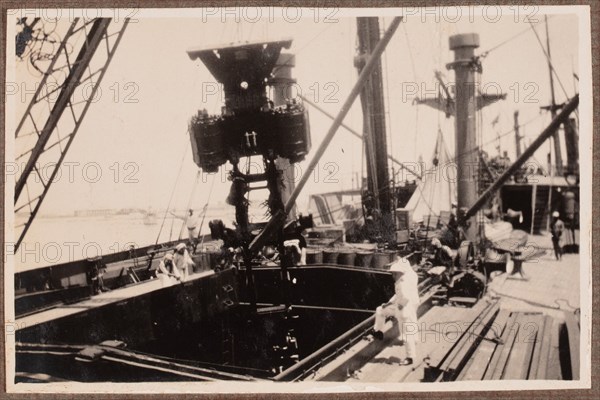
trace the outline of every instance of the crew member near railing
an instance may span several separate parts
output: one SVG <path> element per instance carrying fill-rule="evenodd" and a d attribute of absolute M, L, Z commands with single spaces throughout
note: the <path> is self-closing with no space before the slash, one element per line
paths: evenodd
<path fill-rule="evenodd" d="M 172 212 L 170 212 L 175 218 L 183 220 L 185 222 L 187 229 L 189 242 L 194 248 L 198 241 L 200 220 L 199 222 L 199 214 L 194 214 L 194 210 L 190 208 L 187 216 L 179 216 Z"/>
<path fill-rule="evenodd" d="M 174 257 L 172 253 L 166 253 L 161 261 L 160 261 L 158 269 L 156 272 L 158 278 L 162 280 L 164 286 L 168 282 L 168 278 L 174 278 L 180 280 L 181 276 L 179 270 L 175 266 L 173 260 Z"/>
<path fill-rule="evenodd" d="M 406 345 L 406 357 L 399 360 L 399 365 L 412 365 L 417 356 L 416 343 L 416 336 L 418 332 L 417 309 L 420 302 L 418 290 L 418 276 L 411 266 L 409 261 L 405 258 L 400 257 L 390 267 L 390 271 L 395 282 L 395 294 L 388 302 L 383 304 L 376 309 L 374 329 L 373 336 L 377 339 L 383 339 L 383 329 L 387 318 L 394 317 L 398 323 L 399 339 L 402 343 Z"/>
<path fill-rule="evenodd" d="M 193 272 L 194 263 L 190 256 L 185 243 L 179 243 L 175 249 L 175 253 L 173 257 L 173 262 L 176 268 L 178 269 L 181 276 L 181 280 L 185 281 L 190 273 L 191 269 Z"/>

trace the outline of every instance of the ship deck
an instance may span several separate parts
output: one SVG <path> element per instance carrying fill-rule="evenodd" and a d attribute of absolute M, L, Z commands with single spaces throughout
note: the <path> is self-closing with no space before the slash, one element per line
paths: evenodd
<path fill-rule="evenodd" d="M 399 366 L 398 361 L 406 356 L 405 349 L 397 340 L 388 338 L 394 337 L 397 331 L 390 320 L 386 326 L 386 341 L 374 341 L 371 337 L 367 337 L 355 344 L 342 355 L 316 371 L 310 380 L 357 382 L 423 382 L 428 367 L 443 359 L 444 355 L 450 353 L 472 321 L 476 320 L 489 304 L 490 297 L 497 299 L 499 311 L 496 322 L 502 314 L 505 322 L 510 313 L 531 316 L 537 314 L 536 318 L 552 317 L 551 328 L 545 334 L 539 322 L 535 332 L 540 339 L 543 333 L 548 336 L 547 341 L 557 346 L 559 324 L 564 323 L 566 311 L 569 315 L 580 307 L 580 279 L 579 254 L 564 254 L 561 260 L 557 261 L 554 257 L 549 236 L 530 236 L 530 239 L 538 244 L 538 248 L 546 249 L 546 253 L 537 259 L 524 262 L 523 267 L 526 279 L 522 279 L 519 275 L 509 277 L 504 273 L 494 278 L 488 287 L 488 295 L 471 308 L 448 306 L 434 306 L 419 318 L 417 341 L 418 360 L 411 366 Z M 555 348 L 548 353 L 547 361 L 548 369 L 543 371 L 542 379 L 561 379 L 560 372 L 554 365 L 558 365 L 558 349 Z M 519 348 L 515 345 L 512 352 L 533 352 L 534 348 Z M 457 379 L 473 379 L 463 372 Z"/>

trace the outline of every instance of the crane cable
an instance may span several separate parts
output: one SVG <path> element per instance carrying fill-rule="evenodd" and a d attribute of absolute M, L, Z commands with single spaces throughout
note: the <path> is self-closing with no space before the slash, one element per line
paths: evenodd
<path fill-rule="evenodd" d="M 199 229 L 198 235 L 202 235 L 202 229 L 204 224 L 205 218 L 207 214 L 208 208 L 216 179 L 216 174 L 217 173 L 213 174 L 213 178 L 210 189 L 209 191 L 207 200 L 203 208 L 203 214 Z M 200 249 L 204 242 L 205 236 L 206 235 L 203 235 L 200 244 Z"/>
<path fill-rule="evenodd" d="M 564 86 L 556 70 L 555 69 L 547 50 L 544 46 L 538 33 L 534 26 L 533 26 L 530 21 L 531 27 L 533 31 L 539 44 L 542 51 L 547 61 L 549 66 L 550 66 L 551 72 L 556 78 L 563 93 L 568 100 L 570 95 L 568 95 Z M 578 119 L 579 117 L 578 110 L 576 108 L 575 113 Z"/>
<path fill-rule="evenodd" d="M 480 54 L 479 58 L 484 58 L 488 56 L 491 52 L 501 47 L 509 42 L 526 33 L 530 30 L 533 29 L 535 33 L 535 30 L 534 25 L 532 21 L 528 19 L 527 19 L 530 25 L 531 26 L 519 32 L 512 36 L 497 44 Z M 551 15 L 548 19 L 552 18 L 552 16 Z"/>
<path fill-rule="evenodd" d="M 185 159 L 187 155 L 187 151 L 189 150 L 189 146 L 187 142 L 186 142 L 183 155 L 181 161 L 179 169 L 167 207 L 165 211 L 157 237 L 155 242 L 155 246 L 157 245 L 165 223 L 168 213 L 170 209 L 173 198 L 180 178 Z"/>
<path fill-rule="evenodd" d="M 198 186 L 199 179 L 201 175 L 201 171 L 202 170 L 198 169 L 190 195 L 187 205 L 186 210 L 190 210 L 192 205 L 193 200 L 196 190 Z M 183 223 L 180 229 L 180 230 L 178 238 L 180 241 L 183 234 L 183 231 L 189 218 L 189 214 L 188 216 L 187 214 L 183 220 Z"/>

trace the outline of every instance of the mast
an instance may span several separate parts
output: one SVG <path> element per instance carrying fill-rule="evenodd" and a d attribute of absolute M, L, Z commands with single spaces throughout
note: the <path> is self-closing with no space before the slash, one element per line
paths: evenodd
<path fill-rule="evenodd" d="M 386 47 L 402 21 L 402 17 L 395 17 L 368 59 L 357 80 L 332 123 L 324 138 L 306 167 L 306 169 L 287 201 L 283 213 L 274 214 L 271 219 L 263 229 L 254 239 L 250 244 L 249 250 L 256 251 L 261 248 L 272 233 L 277 230 L 278 226 L 282 225 L 286 215 L 293 207 L 297 199 L 333 138 L 349 111 L 354 101 L 355 101 Z"/>
<path fill-rule="evenodd" d="M 551 55 L 549 33 L 547 16 L 545 16 L 546 43 L 547 51 L 547 60 L 549 71 L 550 82 L 551 100 L 551 105 L 550 109 L 553 120 L 556 117 L 557 105 L 556 105 L 554 89 L 553 72 L 551 59 Z M 556 173 L 561 176 L 563 172 L 562 157 L 560 143 L 559 139 L 558 128 L 553 136 L 555 159 Z"/>
<path fill-rule="evenodd" d="M 381 229 L 383 239 L 388 240 L 387 235 L 393 233 L 393 227 L 386 223 L 394 220 L 391 215 L 392 211 L 392 200 L 388 167 L 388 158 L 384 99 L 381 61 L 377 60 L 373 71 L 360 93 L 363 115 L 365 144 L 367 160 L 373 160 L 367 163 L 368 187 L 375 198 L 375 208 L 381 212 Z M 359 54 L 355 61 L 356 66 L 360 73 L 364 67 L 367 57 L 370 57 L 373 51 L 380 40 L 380 32 L 379 21 L 377 17 L 357 17 L 357 31 L 359 46 Z"/>
<path fill-rule="evenodd" d="M 563 129 L 564 127 L 566 145 L 567 153 L 567 173 L 574 175 L 579 175 L 579 163 L 578 140 L 578 135 L 576 126 L 576 122 L 575 118 L 570 118 L 563 123 Z"/>
<path fill-rule="evenodd" d="M 449 48 L 454 51 L 455 61 L 447 65 L 447 69 L 454 69 L 456 85 L 456 131 L 455 146 L 457 170 L 457 197 L 459 210 L 469 209 L 478 199 L 477 181 L 478 177 L 478 151 L 476 127 L 476 97 L 475 74 L 479 72 L 481 67 L 478 60 L 474 55 L 474 50 L 479 47 L 479 35 L 474 33 L 453 35 L 449 39 Z M 463 221 L 465 225 L 465 235 L 468 240 L 476 241 L 478 233 L 478 227 L 474 216 L 470 216 L 468 220 Z"/>
<path fill-rule="evenodd" d="M 489 199 L 508 181 L 541 146 L 545 141 L 551 137 L 554 131 L 562 124 L 569 119 L 569 115 L 576 110 L 579 104 L 579 95 L 577 94 L 566 103 L 561 111 L 530 145 L 522 152 L 521 156 L 516 159 L 515 162 L 500 175 L 481 196 L 479 196 L 466 213 L 464 218 L 471 218 L 479 212 Z"/>
<path fill-rule="evenodd" d="M 516 156 L 517 158 L 521 156 L 521 144 L 520 146 L 521 137 L 519 131 L 519 124 L 518 120 L 519 116 L 519 112 L 517 109 L 514 113 L 514 128 L 515 136 L 516 152 Z"/>

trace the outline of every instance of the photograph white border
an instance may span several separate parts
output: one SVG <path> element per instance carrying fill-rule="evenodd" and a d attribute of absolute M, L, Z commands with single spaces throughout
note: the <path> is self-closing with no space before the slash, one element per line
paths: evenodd
<path fill-rule="evenodd" d="M 432 383 L 396 384 L 373 383 L 347 384 L 332 382 L 270 383 L 223 382 L 213 383 L 154 382 L 136 383 L 52 383 L 44 384 L 23 383 L 15 384 L 15 338 L 7 330 L 10 324 L 14 324 L 14 258 L 6 254 L 5 275 L 5 339 L 6 380 L 7 392 L 24 393 L 231 393 L 306 393 L 335 392 L 480 391 L 563 389 L 591 388 L 592 258 L 592 163 L 593 122 L 591 38 L 590 6 L 540 6 L 538 14 L 576 14 L 579 20 L 580 138 L 580 209 L 581 217 L 580 272 L 581 314 L 581 351 L 580 364 L 581 378 L 577 381 L 476 381 Z M 179 9 L 139 9 L 135 14 L 135 18 L 200 18 L 207 15 L 202 9 L 183 8 Z M 415 8 L 340 8 L 337 15 L 341 17 L 410 15 Z M 14 182 L 7 181 L 5 193 L 5 222 L 4 232 L 6 243 L 14 238 L 14 203 Z M 10 110 L 15 110 L 14 97 L 7 96 L 5 150 L 7 160 L 14 159 L 14 138 L 11 133 L 16 125 L 15 116 Z M 10 23 L 11 11 L 9 10 L 7 28 L 6 82 L 14 81 L 15 69 L 15 59 L 9 54 L 14 50 L 15 26 Z M 114 16 L 115 9 L 102 9 L 100 16 Z M 68 11 L 73 15 L 82 15 L 82 9 L 73 9 Z M 472 9 L 476 16 L 481 14 L 481 5 Z M 457 11 L 448 10 L 450 16 Z"/>

